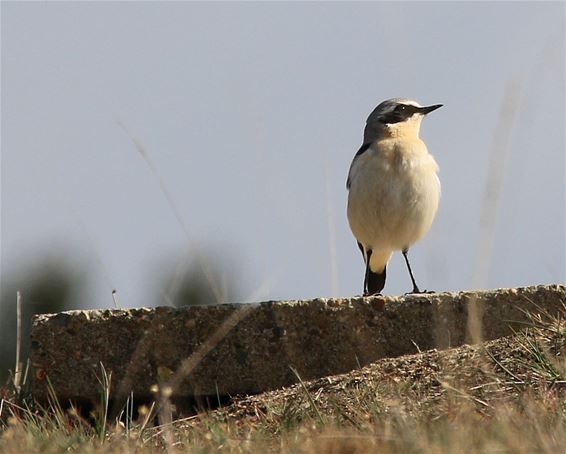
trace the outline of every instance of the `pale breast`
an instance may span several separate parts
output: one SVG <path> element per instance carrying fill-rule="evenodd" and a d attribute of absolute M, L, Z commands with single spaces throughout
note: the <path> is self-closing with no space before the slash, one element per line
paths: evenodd
<path fill-rule="evenodd" d="M 437 210 L 440 194 L 440 184 L 436 173 L 438 168 L 434 159 L 428 152 L 424 143 L 419 139 L 408 140 L 388 139 L 376 143 L 353 161 L 349 174 L 350 188 L 348 200 L 348 217 L 351 228 L 358 241 L 377 249 L 402 249 L 409 246 L 418 240 L 429 230 Z"/>

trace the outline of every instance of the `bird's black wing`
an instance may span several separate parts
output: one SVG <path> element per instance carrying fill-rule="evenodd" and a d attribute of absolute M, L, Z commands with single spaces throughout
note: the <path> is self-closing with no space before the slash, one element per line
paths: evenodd
<path fill-rule="evenodd" d="M 368 142 L 363 144 L 355 155 L 353 161 L 370 148 L 371 144 L 371 142 Z M 346 185 L 346 187 L 349 191 L 350 187 L 350 179 L 349 174 L 347 180 Z"/>

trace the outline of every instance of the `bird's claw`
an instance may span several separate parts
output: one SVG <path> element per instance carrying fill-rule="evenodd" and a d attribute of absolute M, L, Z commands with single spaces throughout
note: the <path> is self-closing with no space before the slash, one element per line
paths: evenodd
<path fill-rule="evenodd" d="M 405 293 L 404 295 L 418 295 L 429 294 L 433 294 L 437 292 L 430 290 L 426 290 L 426 289 L 422 291 L 417 288 L 415 289 L 413 289 L 413 291 Z"/>

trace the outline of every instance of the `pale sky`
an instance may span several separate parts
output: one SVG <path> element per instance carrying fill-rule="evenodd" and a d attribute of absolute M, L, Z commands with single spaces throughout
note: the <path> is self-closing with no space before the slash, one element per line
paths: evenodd
<path fill-rule="evenodd" d="M 85 307 L 112 307 L 110 290 L 117 288 L 122 306 L 165 304 L 155 298 L 163 262 L 194 256 L 194 247 L 213 253 L 239 281 L 243 301 L 356 295 L 362 291 L 364 265 L 347 223 L 345 180 L 352 157 L 361 144 L 364 121 L 378 103 L 390 97 L 411 97 L 424 105 L 441 103 L 445 106 L 425 119 L 420 133 L 439 164 L 442 193 L 440 210 L 430 233 L 409 251 L 419 286 L 439 291 L 565 282 L 565 3 L 452 2 L 356 3 L 169 3 L 158 2 L 90 3 L 2 3 L 1 18 L 1 152 L 1 264 L 4 278 L 38 255 L 58 251 L 89 270 L 89 284 L 81 304 Z M 389 267 L 385 294 L 400 294 L 412 288 L 400 254 L 395 255 Z M 149 167 L 136 150 L 129 133 L 143 145 L 186 226 L 191 244 Z M 493 207 L 493 237 L 481 212 Z M 486 197 L 487 187 L 500 187 L 499 197 Z M 496 186 L 487 185 L 490 172 L 495 175 Z"/>

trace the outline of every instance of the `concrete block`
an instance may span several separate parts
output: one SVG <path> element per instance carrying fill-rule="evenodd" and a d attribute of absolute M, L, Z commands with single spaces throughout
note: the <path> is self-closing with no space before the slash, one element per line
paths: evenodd
<path fill-rule="evenodd" d="M 38 315 L 33 320 L 31 357 L 35 379 L 35 396 L 41 400 L 46 398 L 49 380 L 59 398 L 99 400 L 100 391 L 101 363 L 112 378 L 112 397 L 120 399 L 132 392 L 139 399 L 150 399 L 152 386 L 159 384 L 176 398 L 258 393 L 292 384 L 298 381 L 292 367 L 306 380 L 349 371 L 384 357 L 399 356 L 433 348 L 447 348 L 470 342 L 467 326 L 468 310 L 472 306 L 480 310 L 484 340 L 511 334 L 511 329 L 521 329 L 526 318 L 524 311 L 557 313 L 566 301 L 566 285 L 543 285 L 524 288 L 401 296 L 264 302 L 255 304 L 228 304 L 213 306 L 162 307 L 116 310 L 84 310 Z"/>

